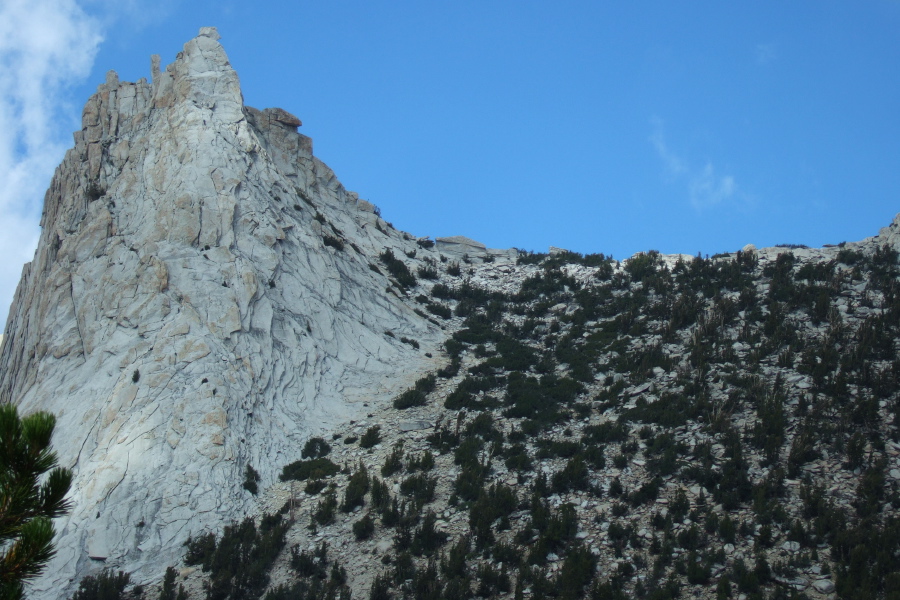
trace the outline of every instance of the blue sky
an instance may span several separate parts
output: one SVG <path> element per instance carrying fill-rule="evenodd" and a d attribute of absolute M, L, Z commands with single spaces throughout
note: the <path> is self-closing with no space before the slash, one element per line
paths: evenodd
<path fill-rule="evenodd" d="M 900 210 L 900 1 L 743 3 L 466 1 L 434 2 L 291 1 L 260 4 L 220 1 L 3 0 L 0 9 L 0 91 L 0 177 L 17 183 L 0 190 L 0 226 L 10 233 L 0 245 L 6 261 L 0 276 L 0 304 L 7 307 L 23 261 L 31 257 L 44 189 L 79 123 L 81 106 L 111 68 L 127 81 L 149 76 L 149 56 L 157 52 L 167 64 L 201 26 L 215 25 L 241 80 L 246 103 L 259 108 L 277 106 L 299 115 L 319 157 L 332 167 L 345 186 L 380 206 L 388 221 L 417 235 L 467 235 L 491 246 L 545 250 L 550 245 L 624 258 L 640 250 L 712 254 L 753 244 L 801 243 L 814 246 L 872 236 Z"/>

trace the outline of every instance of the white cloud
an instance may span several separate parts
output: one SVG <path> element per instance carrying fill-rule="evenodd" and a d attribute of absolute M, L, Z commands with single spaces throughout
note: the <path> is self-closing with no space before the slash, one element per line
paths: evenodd
<path fill-rule="evenodd" d="M 3 323 L 24 263 L 32 259 L 39 233 L 38 223 L 44 195 L 56 166 L 71 143 L 71 131 L 78 127 L 78 112 L 70 107 L 66 93 L 69 87 L 83 80 L 89 73 L 102 37 L 102 26 L 73 0 L 3 0 L 0 4 L 0 183 L 0 302 L 0 317 Z"/>
<path fill-rule="evenodd" d="M 703 168 L 698 170 L 691 167 L 687 160 L 671 149 L 666 142 L 664 132 L 664 125 L 661 119 L 655 117 L 650 120 L 653 131 L 649 139 L 659 157 L 663 163 L 665 177 L 669 180 L 686 180 L 689 199 L 693 207 L 697 210 L 702 210 L 722 203 L 736 196 L 738 191 L 738 187 L 733 176 L 727 174 L 723 175 L 718 175 L 712 163 L 707 161 Z"/>
<path fill-rule="evenodd" d="M 692 175 L 689 185 L 690 200 L 693 206 L 698 209 L 702 209 L 716 205 L 734 196 L 737 188 L 734 178 L 729 175 L 717 176 L 712 163 L 707 163 L 702 170 Z"/>

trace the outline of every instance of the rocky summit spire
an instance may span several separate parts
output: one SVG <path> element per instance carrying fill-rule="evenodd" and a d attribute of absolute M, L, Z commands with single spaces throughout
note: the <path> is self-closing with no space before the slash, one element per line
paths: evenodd
<path fill-rule="evenodd" d="M 18 403 L 21 413 L 44 409 L 59 416 L 54 444 L 62 463 L 75 469 L 72 513 L 59 521 L 58 555 L 33 591 L 47 598 L 64 593 L 84 574 L 106 566 L 133 572 L 133 580 L 158 579 L 167 565 L 178 561 L 185 539 L 245 515 L 253 498 L 241 485 L 247 464 L 260 473 L 264 485 L 275 480 L 283 465 L 299 458 L 303 440 L 333 423 L 355 417 L 367 401 L 383 401 L 408 385 L 431 361 L 424 355 L 443 339 L 438 327 L 408 306 L 402 292 L 375 265 L 386 247 L 401 258 L 416 248 L 415 240 L 384 223 L 371 205 L 344 189 L 327 166 L 313 156 L 311 140 L 296 131 L 301 121 L 282 109 L 257 110 L 243 105 L 239 81 L 213 28 L 203 28 L 163 72 L 154 56 L 152 81 L 120 82 L 113 71 L 84 108 L 82 126 L 46 193 L 41 238 L 34 260 L 25 267 L 7 323 L 0 361 L 0 401 Z M 421 350 L 398 341 L 402 335 L 419 341 Z"/>

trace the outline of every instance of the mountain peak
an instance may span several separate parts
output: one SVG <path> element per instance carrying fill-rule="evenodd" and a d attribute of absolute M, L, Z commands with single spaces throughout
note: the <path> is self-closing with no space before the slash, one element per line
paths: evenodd
<path fill-rule="evenodd" d="M 242 119 L 243 100 L 238 75 L 231 66 L 224 49 L 219 42 L 220 37 L 215 27 L 205 27 L 200 29 L 199 35 L 186 43 L 174 62 L 167 67 L 164 72 L 158 72 L 157 61 L 153 59 L 153 102 L 155 107 L 166 107 L 184 105 L 209 112 L 204 116 L 226 123 L 236 123 Z"/>
<path fill-rule="evenodd" d="M 176 561 L 183 540 L 245 515 L 253 499 L 240 485 L 248 464 L 270 483 L 284 463 L 296 459 L 307 436 L 357 416 L 369 402 L 386 401 L 429 365 L 442 337 L 439 327 L 411 305 L 404 286 L 377 267 L 383 254 L 413 270 L 438 256 L 381 219 L 371 206 L 343 187 L 329 168 L 313 156 L 311 139 L 296 132 L 301 120 L 283 109 L 258 110 L 244 106 L 238 78 L 213 28 L 204 28 L 162 72 L 153 58 L 153 81 L 121 82 L 113 71 L 84 106 L 82 125 L 47 191 L 39 246 L 17 289 L 0 356 L 0 401 L 17 403 L 21 411 L 46 410 L 59 416 L 55 448 L 75 473 L 72 513 L 61 520 L 59 554 L 35 589 L 41 594 L 54 593 L 101 564 L 134 572 L 135 578 L 154 577 L 160 560 Z"/>

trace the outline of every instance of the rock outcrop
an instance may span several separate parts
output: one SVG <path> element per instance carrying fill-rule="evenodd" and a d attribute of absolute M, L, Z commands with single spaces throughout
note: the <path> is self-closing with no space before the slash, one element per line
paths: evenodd
<path fill-rule="evenodd" d="M 471 239 L 465 236 L 457 235 L 459 236 L 439 237 L 435 240 L 437 250 L 442 254 L 456 260 L 466 260 L 472 258 L 484 259 L 491 260 L 495 258 L 514 259 L 518 256 L 518 251 L 514 249 L 497 249 L 487 248 L 485 244 Z"/>
<path fill-rule="evenodd" d="M 213 28 L 204 28 L 164 71 L 153 57 L 152 81 L 120 82 L 113 71 L 84 108 L 83 125 L 46 193 L 40 242 L 34 260 L 24 268 L 6 327 L 0 362 L 0 401 L 17 403 L 23 413 L 46 409 L 59 417 L 53 444 L 63 464 L 74 469 L 73 512 L 59 521 L 58 555 L 33 590 L 42 598 L 66 593 L 81 575 L 104 566 L 132 571 L 134 580 L 160 578 L 159 569 L 178 560 L 185 539 L 243 516 L 253 498 L 241 485 L 247 464 L 259 473 L 264 485 L 274 481 L 282 465 L 299 458 L 302 441 L 311 434 L 356 417 L 367 402 L 388 399 L 431 365 L 426 353 L 442 341 L 440 329 L 406 303 L 404 293 L 374 266 L 385 247 L 401 258 L 416 247 L 414 239 L 391 228 L 338 182 L 332 170 L 312 155 L 312 140 L 296 132 L 301 120 L 282 109 L 258 110 L 244 106 L 238 79 Z M 421 343 L 420 350 L 399 341 L 401 335 Z"/>
<path fill-rule="evenodd" d="M 874 245 L 878 245 L 887 244 L 893 248 L 900 250 L 900 212 L 894 218 L 889 226 L 882 228 L 877 236 L 868 239 L 871 239 Z"/>

